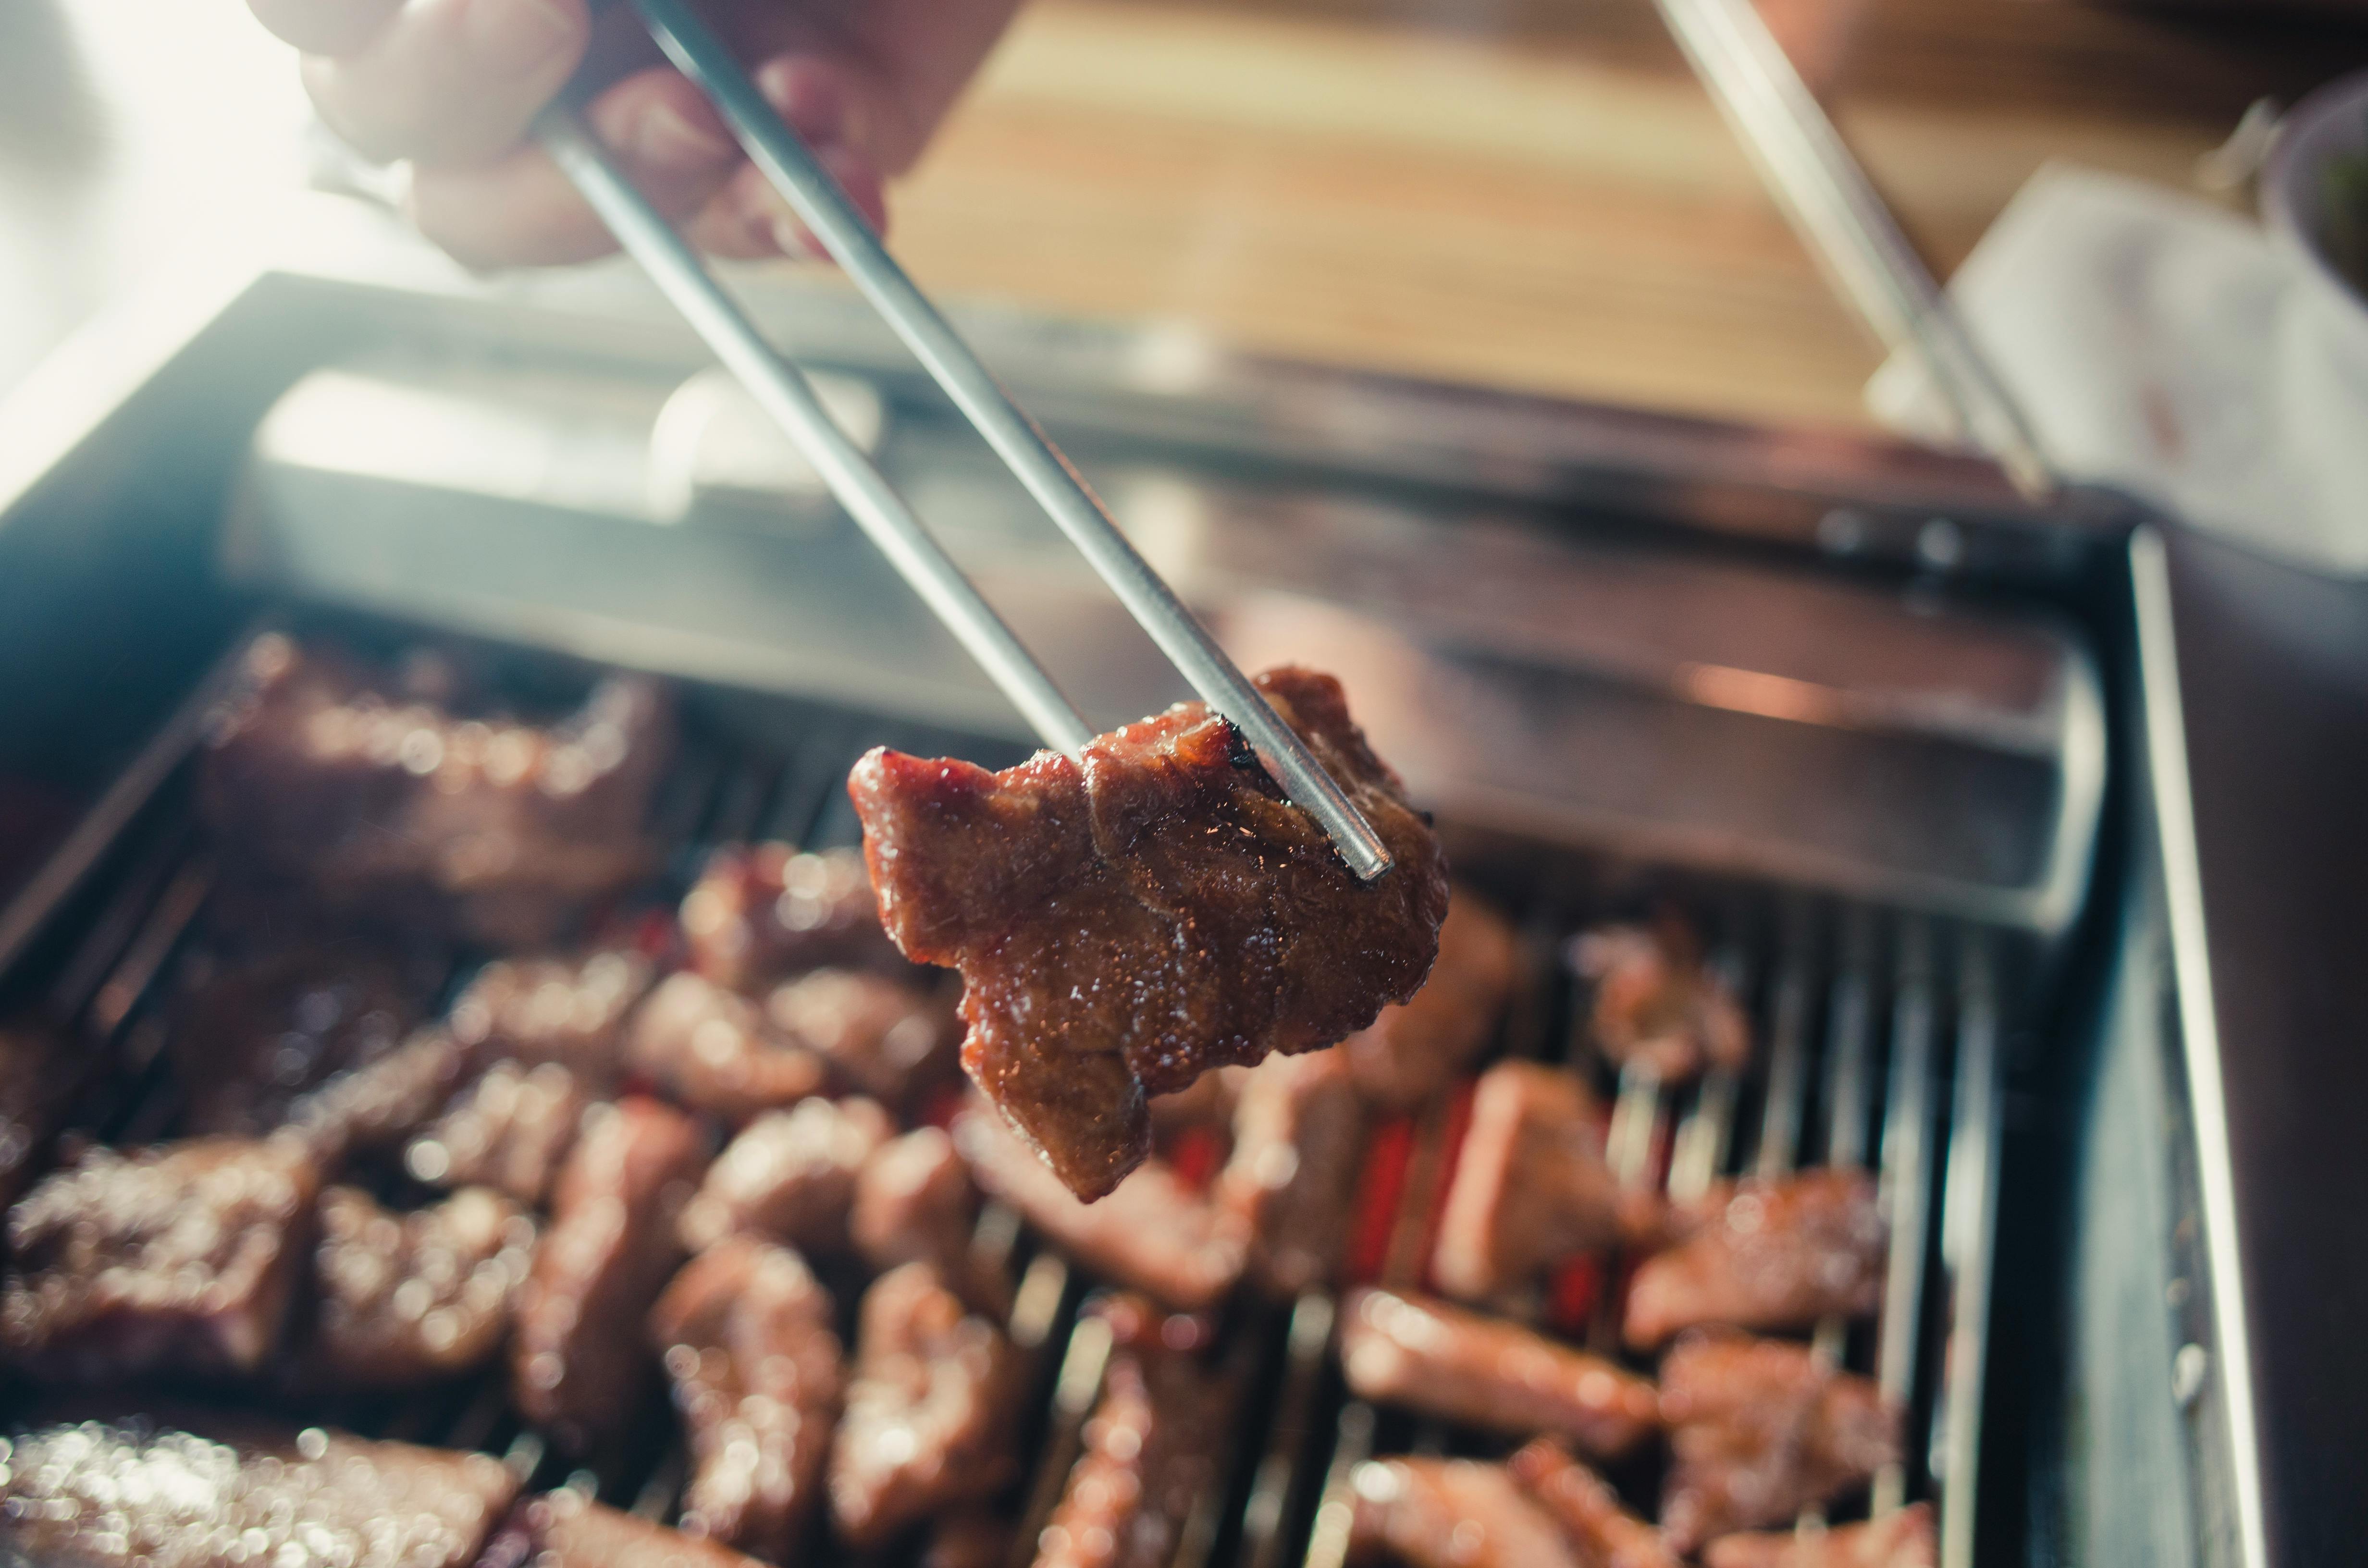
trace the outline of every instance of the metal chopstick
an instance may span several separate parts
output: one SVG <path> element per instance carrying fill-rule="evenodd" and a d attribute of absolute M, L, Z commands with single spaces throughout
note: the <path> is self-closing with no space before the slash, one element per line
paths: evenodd
<path fill-rule="evenodd" d="M 1355 875 L 1368 881 L 1389 871 L 1393 860 L 1372 826 L 1121 531 L 1076 470 L 1004 389 L 882 244 L 805 144 L 777 113 L 722 41 L 685 0 L 634 0 L 635 8 L 664 51 L 714 103 L 751 158 L 983 437 L 1110 587 L 1127 609 L 1210 707 L 1233 722 L 1291 800 L 1315 817 Z"/>
<path fill-rule="evenodd" d="M 1050 746 L 1076 756 L 1096 733 L 875 467 L 832 418 L 802 372 L 773 350 L 688 244 L 620 173 L 571 108 L 553 106 L 538 121 L 539 139 L 619 240 L 766 411 L 791 437 L 852 517 Z"/>
<path fill-rule="evenodd" d="M 1907 351 L 1919 358 L 1969 443 L 1991 455 L 2021 494 L 2037 500 L 2052 494 L 2056 483 L 2028 418 L 1965 330 L 1956 312 L 1750 0 L 1655 0 L 1662 17 L 1793 223 L 1866 321 L 1892 349 Z"/>

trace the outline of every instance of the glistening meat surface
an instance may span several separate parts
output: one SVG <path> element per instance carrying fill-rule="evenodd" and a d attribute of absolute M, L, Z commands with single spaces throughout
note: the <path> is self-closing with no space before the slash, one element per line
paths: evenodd
<path fill-rule="evenodd" d="M 0 1344 L 19 1368 L 46 1379 L 99 1381 L 156 1370 L 253 1372 L 262 1368 L 277 1346 L 294 1277 L 309 1246 L 321 1173 L 301 1140 L 280 1135 L 268 1140 L 198 1139 L 125 1154 L 97 1147 L 41 1182 L 9 1211 L 9 1266 L 0 1295 Z"/>
<path fill-rule="evenodd" d="M 844 1387 L 840 1343 L 833 1330 L 834 1301 L 794 1251 L 750 1237 L 735 1235 L 700 1254 L 676 1276 L 652 1311 L 650 1327 L 686 1423 L 696 1464 L 682 1504 L 685 1530 L 787 1562 L 823 1494 L 822 1481 Z"/>
<path fill-rule="evenodd" d="M 1049 752 L 1002 773 L 875 749 L 859 763 L 849 780 L 886 928 L 910 959 L 959 968 L 965 982 L 963 1066 L 1074 1192 L 1089 1201 L 1110 1191 L 1151 1150 L 1146 1096 L 1180 1090 L 1209 1068 L 1328 1046 L 1371 1023 L 1383 1006 L 1412 997 L 1435 959 L 1448 894 L 1439 844 L 1351 721 L 1337 680 L 1289 667 L 1258 676 L 1257 685 L 1378 831 L 1397 863 L 1392 874 L 1368 886 L 1347 870 L 1314 818 L 1284 800 L 1228 722 L 1193 702 L 1088 742 L 1080 763 Z"/>
<path fill-rule="evenodd" d="M 0 1561 L 103 1568 L 226 1568 L 251 1563 L 287 1568 L 461 1568 L 475 1561 L 481 1544 L 517 1491 L 517 1480 L 494 1458 L 373 1441 L 314 1428 L 295 1432 L 215 1420 L 184 1431 L 142 1417 L 50 1426 L 17 1436 L 0 1470 Z"/>

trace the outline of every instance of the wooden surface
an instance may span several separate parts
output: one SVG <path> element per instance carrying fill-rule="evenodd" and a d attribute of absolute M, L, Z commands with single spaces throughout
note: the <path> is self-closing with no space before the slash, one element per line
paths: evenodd
<path fill-rule="evenodd" d="M 917 271 L 939 287 L 1093 313 L 1184 319 L 1231 343 L 1304 357 L 1748 418 L 1864 426 L 1859 391 L 1880 355 L 1785 227 L 1645 0 L 1302 0 L 1295 6 L 1035 0 L 928 162 L 894 200 L 895 242 Z M 1798 0 L 1779 19 L 1827 85 L 1846 131 L 1937 267 L 1952 268 L 2030 173 L 2058 157 L 2182 185 L 2256 95 L 2292 95 L 2368 53 L 2361 34 L 2324 22 L 2249 24 L 2235 37 L 2211 25 L 2024 0 L 1883 0 L 1847 15 Z"/>
<path fill-rule="evenodd" d="M 916 176 L 894 194 L 894 243 L 922 277 L 951 295 L 991 296 L 1060 312 L 1185 322 L 1231 344 L 1329 360 L 1757 419 L 1863 426 L 1859 390 L 1878 355 L 1784 227 L 1645 0 L 1034 0 Z M 2039 0 L 1762 0 L 1935 264 L 1952 267 L 2032 170 L 2058 156 L 2180 184 L 2256 95 L 2286 97 L 2368 57 L 2361 25 L 2245 18 L 2239 27 Z M 245 201 L 302 177 L 304 112 L 291 62 L 231 0 L 0 0 L 0 387 L 59 335 L 205 227 L 237 223 Z"/>

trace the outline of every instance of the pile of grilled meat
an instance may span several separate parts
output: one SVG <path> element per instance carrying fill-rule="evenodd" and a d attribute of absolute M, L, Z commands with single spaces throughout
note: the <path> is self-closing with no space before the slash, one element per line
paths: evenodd
<path fill-rule="evenodd" d="M 1507 1061 L 1479 1075 L 1417 1291 L 1347 1278 L 1370 1127 L 1454 1093 L 1489 1046 L 1520 965 L 1512 928 L 1459 890 L 1428 983 L 1337 1048 L 1219 1069 L 1149 1101 L 1133 1171 L 1086 1203 L 1003 1112 L 962 1085 L 956 995 L 890 945 L 861 858 L 760 843 L 717 849 L 675 910 L 634 911 L 658 863 L 643 833 L 674 738 L 666 693 L 639 679 L 604 680 L 577 712 L 539 724 L 473 710 L 463 683 L 434 659 L 385 670 L 268 635 L 207 740 L 199 796 L 225 881 L 173 983 L 165 1048 L 182 1108 L 166 1142 L 108 1148 L 71 1131 L 83 1051 L 37 1020 L 0 1026 L 0 1199 L 8 1203 L 0 1342 L 20 1414 L 0 1449 L 0 1558 L 44 1562 L 552 1568 L 914 1554 L 936 1568 L 1167 1568 L 1196 1502 L 1221 1482 L 1248 1390 L 1212 1352 L 1235 1303 L 1342 1290 L 1337 1358 L 1351 1393 L 1489 1435 L 1508 1459 L 1379 1458 L 1353 1474 L 1352 1551 L 1426 1568 L 1793 1564 L 1909 1568 L 1932 1557 L 1926 1512 L 1799 1531 L 1794 1518 L 1860 1489 L 1900 1451 L 1896 1412 L 1795 1334 L 1874 1310 L 1886 1242 L 1871 1182 L 1840 1171 L 1734 1187 L 1679 1208 L 1612 1179 L 1595 1096 L 1568 1070 Z M 552 1449 L 597 1463 L 668 1387 L 689 1460 L 674 1526 L 609 1508 L 569 1488 L 530 1494 L 501 1460 L 256 1417 L 361 1391 L 411 1391 L 491 1377 Z M 1033 1541 L 1013 1540 L 1031 1371 L 1012 1334 L 1013 1280 L 981 1211 L 1010 1211 L 1106 1288 L 1085 1307 L 1113 1346 L 1074 1468 Z M 1673 932 L 1619 926 L 1584 942 L 1601 1051 L 1673 1081 L 1748 1052 L 1742 1011 Z M 1583 1258 L 1635 1258 L 1617 1358 L 1534 1327 L 1548 1284 Z M 1662 1495 L 1650 1523 L 1597 1470 L 1666 1444 Z M 449 998 L 437 1006 L 457 957 L 490 952 Z"/>

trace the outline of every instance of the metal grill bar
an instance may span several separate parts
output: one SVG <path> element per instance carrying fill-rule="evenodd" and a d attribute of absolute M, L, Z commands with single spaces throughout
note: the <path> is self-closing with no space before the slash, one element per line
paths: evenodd
<path fill-rule="evenodd" d="M 1949 1325 L 1931 1428 L 1935 1449 L 1930 1467 L 1941 1488 L 1941 1568 L 1974 1568 L 1975 1508 L 1992 1271 L 2001 1125 L 1998 1104 L 1998 1008 L 1993 945 L 1987 934 L 1976 931 L 1964 935 L 1959 962 L 1960 1006 L 1953 1114 L 1947 1161 L 1941 1241 L 1942 1267 L 1949 1283 Z"/>
<path fill-rule="evenodd" d="M 1931 1067 L 1936 1023 L 1928 926 L 1918 918 L 1904 925 L 1895 1003 L 1890 1098 L 1884 1130 L 1881 1203 L 1889 1233 L 1888 1267 L 1877 1348 L 1877 1378 L 1884 1395 L 1905 1414 L 1910 1400 L 1922 1337 L 1922 1293 L 1930 1205 L 1927 1132 L 1931 1121 Z M 1895 1464 L 1877 1474 L 1872 1507 L 1878 1515 L 1896 1509 L 1905 1500 L 1904 1467 Z"/>

